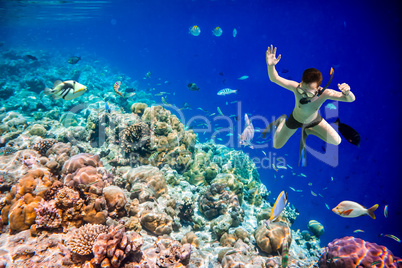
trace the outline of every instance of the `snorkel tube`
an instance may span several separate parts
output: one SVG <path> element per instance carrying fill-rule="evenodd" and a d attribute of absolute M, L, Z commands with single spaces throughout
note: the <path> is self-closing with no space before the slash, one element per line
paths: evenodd
<path fill-rule="evenodd" d="M 334 75 L 334 71 L 333 67 L 331 67 L 330 74 L 330 78 L 326 85 L 325 85 L 319 93 L 318 96 L 322 94 L 328 87 L 331 83 Z"/>

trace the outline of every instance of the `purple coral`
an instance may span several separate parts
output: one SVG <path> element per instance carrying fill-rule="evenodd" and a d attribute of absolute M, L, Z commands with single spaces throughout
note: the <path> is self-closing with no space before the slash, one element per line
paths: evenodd
<path fill-rule="evenodd" d="M 352 267 L 372 267 L 374 263 L 378 262 L 381 267 L 401 267 L 401 259 L 395 256 L 386 247 L 365 241 L 361 239 L 349 236 L 338 239 L 336 239 L 328 244 L 326 250 L 322 255 L 318 263 L 320 268 Z"/>

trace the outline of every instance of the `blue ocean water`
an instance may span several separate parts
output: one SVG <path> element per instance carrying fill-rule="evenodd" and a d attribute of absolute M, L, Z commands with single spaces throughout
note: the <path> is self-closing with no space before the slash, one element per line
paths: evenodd
<path fill-rule="evenodd" d="M 314 67 L 322 71 L 325 84 L 329 77 L 330 67 L 334 67 L 335 73 L 330 88 L 336 89 L 338 83 L 348 82 L 356 98 L 354 103 L 335 103 L 337 110 L 327 119 L 331 124 L 337 118 L 356 129 L 362 137 L 360 148 L 342 140 L 335 157 L 338 163 L 331 166 L 307 153 L 307 167 L 298 167 L 298 158 L 300 130 L 279 150 L 274 149 L 271 142 L 262 149 L 240 148 L 238 141 L 227 145 L 246 152 L 259 163 L 260 178 L 271 192 L 270 203 L 283 189 L 288 192 L 289 202 L 295 206 L 300 214 L 292 228 L 306 230 L 308 221 L 313 219 L 323 223 L 326 232 L 321 238 L 322 247 L 335 238 L 351 235 L 386 246 L 397 256 L 402 256 L 402 244 L 379 234 L 392 234 L 402 239 L 401 219 L 402 215 L 401 188 L 401 128 L 399 124 L 401 95 L 399 88 L 401 45 L 400 15 L 397 1 L 328 1 L 137 1 L 1 1 L 0 38 L 4 45 L 0 49 L 16 47 L 27 51 L 42 50 L 61 52 L 68 58 L 80 54 L 84 63 L 86 54 L 95 55 L 139 83 L 139 89 L 158 88 L 153 93 L 164 91 L 171 92 L 165 100 L 180 107 L 186 102 L 193 110 L 182 110 L 184 123 L 190 122 L 195 116 L 204 114 L 197 106 L 218 114 L 217 107 L 226 115 L 240 113 L 255 116 L 254 127 L 265 129 L 265 123 L 256 116 L 270 119 L 292 111 L 295 102 L 292 94 L 269 81 L 265 61 L 265 52 L 268 45 L 273 44 L 282 56 L 277 68 L 280 76 L 300 82 L 303 69 Z M 344 200 L 355 201 L 367 207 L 379 204 L 376 221 L 366 216 L 352 219 L 342 218 L 326 208 L 326 203 L 331 209 Z M 330 150 L 318 138 L 308 137 L 307 144 L 321 153 Z M 271 163 L 281 157 L 289 167 L 285 170 L 274 171 Z M 216 92 L 225 87 L 238 89 L 237 94 L 218 96 Z M 195 24 L 202 30 L 199 36 L 189 35 L 189 30 Z M 215 142 L 225 144 L 230 137 L 223 132 Z M 196 83 L 201 89 L 195 92 L 187 90 L 187 83 Z M 221 37 L 214 36 L 211 30 L 218 26 L 224 31 Z M 209 140 L 213 133 L 199 134 L 200 143 Z M 389 206 L 389 217 L 384 218 L 384 205 Z M 226 127 L 225 122 L 217 120 L 211 123 Z M 147 72 L 153 72 L 149 79 L 143 79 Z M 263 141 L 256 132 L 255 142 Z M 357 229 L 363 229 L 365 233 L 353 233 Z M 233 29 L 237 29 L 237 36 L 232 36 Z M 245 75 L 250 77 L 244 80 L 237 79 Z M 240 134 L 237 127 L 232 136 Z M 303 191 L 297 193 L 288 187 Z"/>

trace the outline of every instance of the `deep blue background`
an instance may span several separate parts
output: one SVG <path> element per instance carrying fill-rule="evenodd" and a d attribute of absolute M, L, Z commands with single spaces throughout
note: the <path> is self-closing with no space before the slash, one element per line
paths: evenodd
<path fill-rule="evenodd" d="M 260 169 L 261 179 L 272 193 L 270 201 L 284 189 L 288 191 L 290 203 L 294 204 L 300 214 L 293 227 L 297 229 L 305 229 L 309 220 L 314 219 L 323 223 L 327 232 L 321 237 L 323 246 L 335 238 L 352 235 L 387 246 L 398 256 L 402 256 L 402 245 L 386 237 L 377 237 L 382 233 L 393 234 L 402 238 L 401 217 L 401 145 L 400 110 L 401 39 L 400 16 L 397 1 L 257 1 L 117 1 L 98 5 L 99 9 L 77 11 L 77 5 L 69 4 L 39 7 L 32 4 L 5 6 L 2 0 L 1 37 L 8 47 L 24 47 L 28 49 L 59 50 L 69 56 L 90 52 L 108 60 L 110 64 L 140 83 L 140 88 L 155 87 L 161 91 L 176 92 L 175 96 L 169 95 L 168 101 L 180 106 L 187 101 L 194 110 L 185 111 L 186 119 L 203 112 L 195 108 L 200 107 L 216 112 L 217 105 L 227 115 L 237 112 L 234 104 L 226 105 L 226 101 L 241 101 L 242 112 L 269 118 L 291 112 L 295 101 L 292 94 L 270 82 L 266 73 L 265 52 L 268 45 L 274 44 L 283 57 L 276 68 L 284 77 L 300 81 L 304 68 L 315 67 L 323 72 L 324 84 L 328 80 L 330 66 L 335 67 L 335 75 L 331 88 L 336 88 L 337 83 L 347 82 L 356 96 L 355 103 L 339 103 L 339 118 L 360 132 L 362 140 L 359 148 L 343 140 L 339 147 L 339 166 L 331 167 L 309 155 L 307 168 L 297 167 L 300 131 L 280 151 L 270 147 L 263 150 L 285 158 L 292 169 L 276 172 L 271 169 Z M 341 218 L 325 207 L 324 202 L 332 208 L 344 200 L 352 200 L 368 207 L 378 203 L 377 220 L 363 217 L 353 219 Z M 216 92 L 224 87 L 239 88 L 238 95 L 217 96 Z M 307 143 L 318 150 L 325 144 L 310 136 Z M 189 34 L 187 29 L 197 24 L 202 32 L 197 38 Z M 190 92 L 185 85 L 193 81 L 202 89 L 198 92 Z M 252 157 L 263 157 L 261 150 L 244 149 Z M 223 29 L 222 37 L 214 37 L 211 30 L 217 26 Z M 389 218 L 384 218 L 383 209 L 385 204 L 389 204 Z M 142 79 L 147 71 L 152 71 L 151 79 Z M 304 190 L 300 194 L 290 190 L 288 186 Z M 264 124 L 256 120 L 253 126 L 264 128 Z M 249 80 L 237 80 L 241 75 L 249 75 Z M 353 234 L 354 229 L 364 229 L 365 233 Z M 304 173 L 307 177 L 293 176 L 292 171 L 297 174 Z M 316 197 L 310 194 L 310 190 L 323 195 Z M 232 29 L 237 28 L 238 34 L 234 39 Z M 92 64 L 83 58 L 81 64 Z M 199 139 L 205 142 L 206 136 Z M 156 86 L 162 80 L 162 86 Z"/>

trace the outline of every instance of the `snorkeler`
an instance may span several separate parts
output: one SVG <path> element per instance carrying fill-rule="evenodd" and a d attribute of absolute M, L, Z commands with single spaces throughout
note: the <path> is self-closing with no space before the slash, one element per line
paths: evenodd
<path fill-rule="evenodd" d="M 268 74 L 271 81 L 293 92 L 295 96 L 295 106 L 288 119 L 286 114 L 281 116 L 267 127 L 263 132 L 263 137 L 275 127 L 277 128 L 274 135 L 273 144 L 274 148 L 278 149 L 284 146 L 290 137 L 295 133 L 298 128 L 302 128 L 302 134 L 300 146 L 299 165 L 301 157 L 302 165 L 305 165 L 305 143 L 307 136 L 311 134 L 316 136 L 328 143 L 335 145 L 339 145 L 342 139 L 335 130 L 330 126 L 328 122 L 319 115 L 318 110 L 326 100 L 331 100 L 349 102 L 353 102 L 355 98 L 354 94 L 350 91 L 350 87 L 347 83 L 337 84 L 340 92 L 331 89 L 327 89 L 332 79 L 333 71 L 331 67 L 331 79 L 324 88 L 320 87 L 322 80 L 322 75 L 320 71 L 314 68 L 306 69 L 303 73 L 302 80 L 300 83 L 280 77 L 274 66 L 279 62 L 281 55 L 276 58 L 276 48 L 271 45 L 266 52 L 266 59 Z"/>

